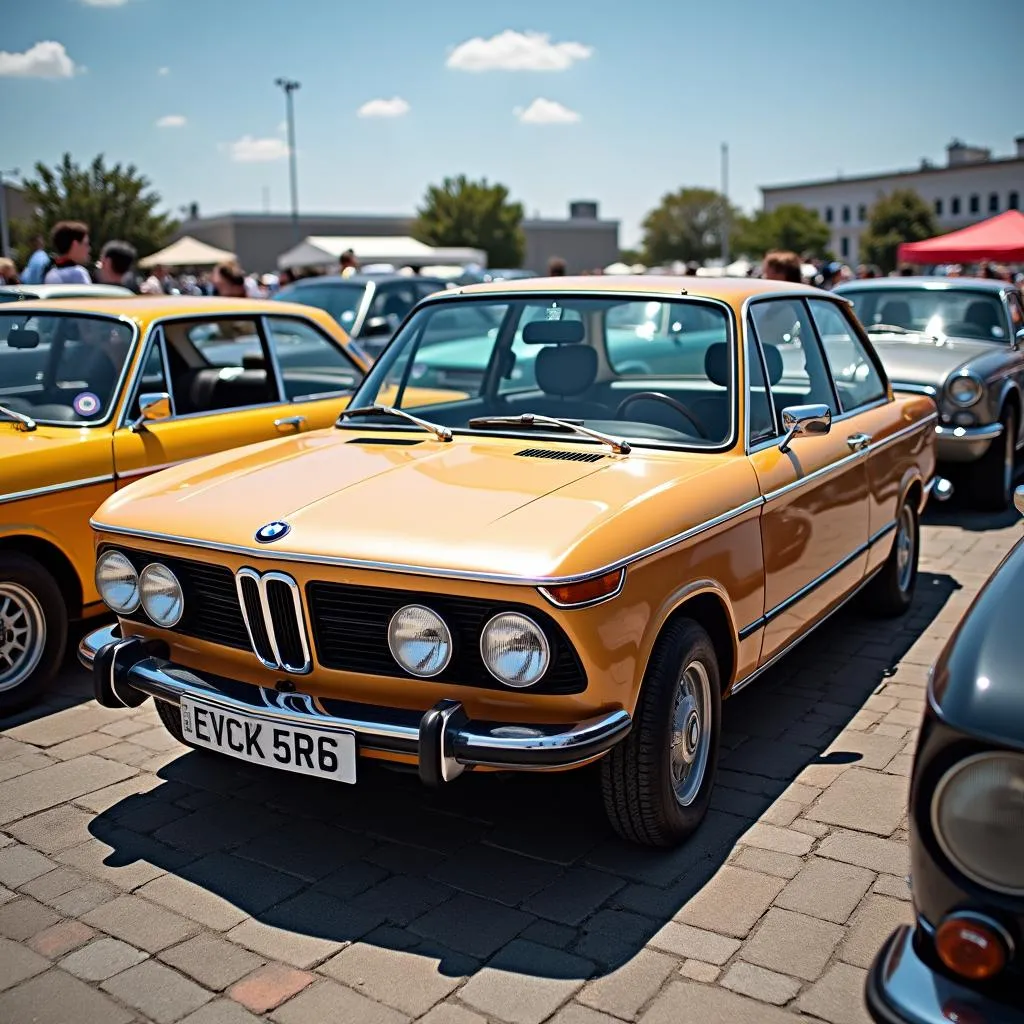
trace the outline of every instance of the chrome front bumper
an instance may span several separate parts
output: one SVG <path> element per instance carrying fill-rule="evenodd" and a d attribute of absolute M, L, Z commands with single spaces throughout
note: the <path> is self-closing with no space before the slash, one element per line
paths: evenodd
<path fill-rule="evenodd" d="M 997 423 L 976 427 L 958 427 L 938 425 L 934 428 L 937 436 L 937 456 L 940 462 L 972 462 L 984 456 L 992 441 L 1000 437 L 1003 431 L 1002 423 Z"/>
<path fill-rule="evenodd" d="M 914 947 L 912 927 L 903 925 L 888 939 L 877 956 L 867 977 L 865 994 L 868 1010 L 876 1024 L 948 1024 L 952 1021 L 991 1022 L 995 1024 L 1024 1024 L 1024 1013 L 1008 1004 L 996 1001 L 982 993 L 934 972 L 919 956 Z"/>
<path fill-rule="evenodd" d="M 106 708 L 136 707 L 149 697 L 177 705 L 185 695 L 225 711 L 255 716 L 292 725 L 355 733 L 359 749 L 416 755 L 421 779 L 431 785 L 453 780 L 467 767 L 483 766 L 511 770 L 533 770 L 572 767 L 607 752 L 627 735 L 631 727 L 630 714 L 621 708 L 574 725 L 544 725 L 470 721 L 459 701 L 443 700 L 425 712 L 317 698 L 294 692 L 284 692 L 194 671 L 167 660 L 165 645 L 138 637 L 122 638 L 117 624 L 89 633 L 78 646 L 79 661 L 93 673 L 95 699 Z"/>

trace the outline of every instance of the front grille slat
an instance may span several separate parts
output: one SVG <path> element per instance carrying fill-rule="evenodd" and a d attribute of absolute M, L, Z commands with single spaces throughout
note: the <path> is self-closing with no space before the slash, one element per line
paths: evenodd
<path fill-rule="evenodd" d="M 271 665 L 276 665 L 277 661 L 267 628 L 264 616 L 258 582 L 255 575 L 239 575 L 238 582 L 243 601 L 245 614 L 251 635 L 254 651 L 261 660 Z"/>
<path fill-rule="evenodd" d="M 266 582 L 267 600 L 281 664 L 288 669 L 302 667 L 306 661 L 297 615 L 302 613 L 296 609 L 291 586 L 279 579 L 271 579 Z"/>

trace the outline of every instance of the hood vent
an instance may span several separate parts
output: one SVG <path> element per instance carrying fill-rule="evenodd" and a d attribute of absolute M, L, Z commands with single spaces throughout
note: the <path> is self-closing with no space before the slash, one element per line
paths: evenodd
<path fill-rule="evenodd" d="M 348 443 L 356 443 L 372 445 L 401 446 L 410 446 L 422 443 L 421 439 L 408 439 L 381 437 L 358 437 L 345 442 Z"/>
<path fill-rule="evenodd" d="M 578 452 L 565 450 L 556 450 L 536 448 L 528 448 L 515 453 L 517 456 L 558 460 L 576 462 L 590 463 L 602 460 L 605 456 L 599 453 Z"/>

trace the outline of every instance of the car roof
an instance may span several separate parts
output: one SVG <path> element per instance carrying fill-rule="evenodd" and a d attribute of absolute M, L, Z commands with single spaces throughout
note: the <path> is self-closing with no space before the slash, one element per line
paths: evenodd
<path fill-rule="evenodd" d="M 835 290 L 840 293 L 852 290 L 883 290 L 915 287 L 939 290 L 957 288 L 984 291 L 999 291 L 1012 287 L 1011 282 L 985 278 L 930 276 L 902 276 L 849 281 L 837 286 Z"/>
<path fill-rule="evenodd" d="M 13 293 L 32 296 L 34 298 L 44 299 L 65 297 L 114 296 L 130 296 L 134 294 L 131 290 L 122 286 L 106 284 L 84 284 L 64 283 L 62 284 L 21 284 L 0 286 L 0 292 L 9 294 Z"/>
<path fill-rule="evenodd" d="M 29 300 L 0 311 L 19 315 L 38 310 L 66 313 L 78 312 L 132 318 L 142 323 L 169 316 L 234 315 L 238 316 L 294 314 L 305 317 L 315 316 L 322 311 L 309 305 L 268 299 L 174 296 L 133 296 L 130 300 L 114 299 L 107 297 L 47 300 Z"/>
<path fill-rule="evenodd" d="M 660 275 L 588 275 L 573 277 L 530 277 L 459 286 L 449 289 L 439 297 L 430 297 L 430 302 L 453 295 L 480 296 L 495 294 L 542 292 L 557 292 L 653 295 L 680 296 L 717 299 L 738 305 L 750 297 L 765 295 L 806 295 L 816 297 L 828 297 L 828 292 L 800 284 L 755 278 L 707 277 Z"/>
<path fill-rule="evenodd" d="M 336 274 L 324 275 L 298 279 L 284 287 L 302 287 L 325 284 L 332 285 L 364 285 L 368 283 L 376 284 L 398 282 L 426 282 L 432 284 L 436 283 L 443 286 L 447 283 L 444 279 L 431 276 L 411 275 L 405 275 L 397 273 L 363 274 L 356 273 L 345 277 Z"/>

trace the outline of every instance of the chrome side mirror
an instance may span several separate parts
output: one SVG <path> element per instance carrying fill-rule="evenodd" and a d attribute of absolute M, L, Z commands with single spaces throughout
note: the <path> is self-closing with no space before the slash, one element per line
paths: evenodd
<path fill-rule="evenodd" d="M 1017 329 L 1014 335 L 1013 346 L 1016 348 L 1024 344 L 1024 327 Z"/>
<path fill-rule="evenodd" d="M 140 414 L 136 420 L 131 423 L 130 428 L 133 432 L 138 432 L 144 429 L 147 422 L 168 419 L 172 415 L 170 394 L 165 392 L 158 393 L 146 393 L 139 396 L 139 406 Z"/>
<path fill-rule="evenodd" d="M 1017 510 L 1020 514 L 1024 515 L 1024 485 L 1019 485 L 1014 492 L 1014 504 Z"/>
<path fill-rule="evenodd" d="M 822 435 L 830 433 L 832 415 L 829 406 L 822 404 L 785 407 L 782 412 L 782 425 L 785 435 L 779 445 L 779 450 L 784 453 L 788 451 L 794 438 L 801 436 Z"/>

